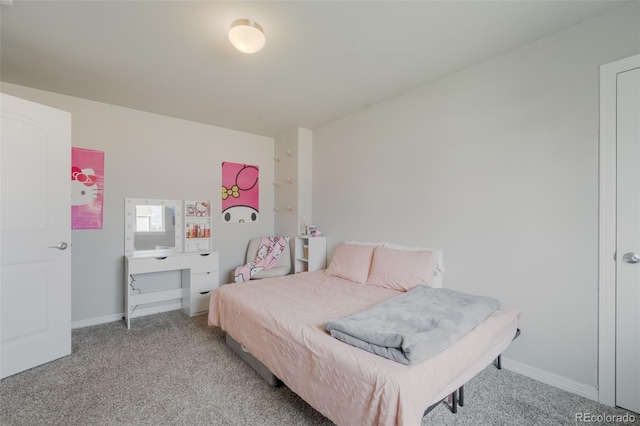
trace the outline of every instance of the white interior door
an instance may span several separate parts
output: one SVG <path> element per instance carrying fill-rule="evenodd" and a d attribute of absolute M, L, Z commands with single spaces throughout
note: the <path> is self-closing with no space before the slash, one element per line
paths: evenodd
<path fill-rule="evenodd" d="M 617 236 L 616 289 L 616 405 L 640 413 L 640 67 L 617 74 L 617 118 L 616 122 L 617 162 Z"/>
<path fill-rule="evenodd" d="M 0 250 L 1 273 L 0 278 L 0 374 L 2 378 L 36 366 L 71 353 L 71 300 L 70 197 L 71 117 L 69 113 L 0 93 L 1 111 L 0 185 L 1 189 L 0 222 L 1 233 Z"/>

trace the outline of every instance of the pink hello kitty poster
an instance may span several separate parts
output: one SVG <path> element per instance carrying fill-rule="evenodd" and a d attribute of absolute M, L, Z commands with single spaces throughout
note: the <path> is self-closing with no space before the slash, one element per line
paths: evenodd
<path fill-rule="evenodd" d="M 72 229 L 103 229 L 103 196 L 104 174 L 104 152 L 95 150 L 72 147 L 71 187 L 72 221 Z"/>
<path fill-rule="evenodd" d="M 224 222 L 229 223 L 246 223 L 257 222 L 259 217 L 259 170 L 258 166 L 236 163 L 222 162 L 222 217 Z"/>

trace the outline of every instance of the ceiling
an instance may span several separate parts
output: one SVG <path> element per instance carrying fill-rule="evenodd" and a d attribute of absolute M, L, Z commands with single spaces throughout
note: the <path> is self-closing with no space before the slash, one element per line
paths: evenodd
<path fill-rule="evenodd" d="M 2 81 L 246 132 L 273 137 L 295 127 L 314 128 L 516 48 L 628 3 L 615 1 L 372 1 L 141 1 L 36 1 L 14 0 L 12 5 L 0 5 L 0 77 Z M 237 51 L 229 44 L 226 33 L 232 21 L 241 18 L 253 19 L 263 27 L 267 38 L 265 49 L 251 56 Z"/>

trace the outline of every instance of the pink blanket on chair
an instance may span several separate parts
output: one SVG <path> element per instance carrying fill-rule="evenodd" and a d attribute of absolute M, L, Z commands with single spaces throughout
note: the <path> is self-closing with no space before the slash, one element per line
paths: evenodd
<path fill-rule="evenodd" d="M 290 237 L 263 237 L 259 243 L 256 258 L 255 260 L 248 263 L 235 269 L 235 283 L 249 281 L 253 275 L 262 270 L 271 268 L 276 265 L 281 254 L 286 247 Z"/>

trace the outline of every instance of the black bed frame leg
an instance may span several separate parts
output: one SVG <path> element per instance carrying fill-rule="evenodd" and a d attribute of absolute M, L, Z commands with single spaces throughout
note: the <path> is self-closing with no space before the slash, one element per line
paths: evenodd
<path fill-rule="evenodd" d="M 502 368 L 501 358 L 501 354 L 499 354 L 496 359 L 495 361 L 497 369 L 501 370 Z M 512 340 L 512 341 L 516 339 L 521 333 L 521 331 L 519 327 L 518 329 L 517 327 L 516 332 Z"/>
<path fill-rule="evenodd" d="M 450 408 L 451 412 L 455 414 L 458 410 L 458 405 L 463 408 L 464 404 L 464 385 L 462 385 L 445 399 L 432 405 L 424 412 L 423 416 L 428 414 L 431 410 L 441 403 L 449 404 L 450 400 Z M 498 370 L 502 370 L 501 354 L 499 354 L 494 362 Z M 514 340 L 521 334 L 521 330 L 518 328 L 512 340 Z"/>

